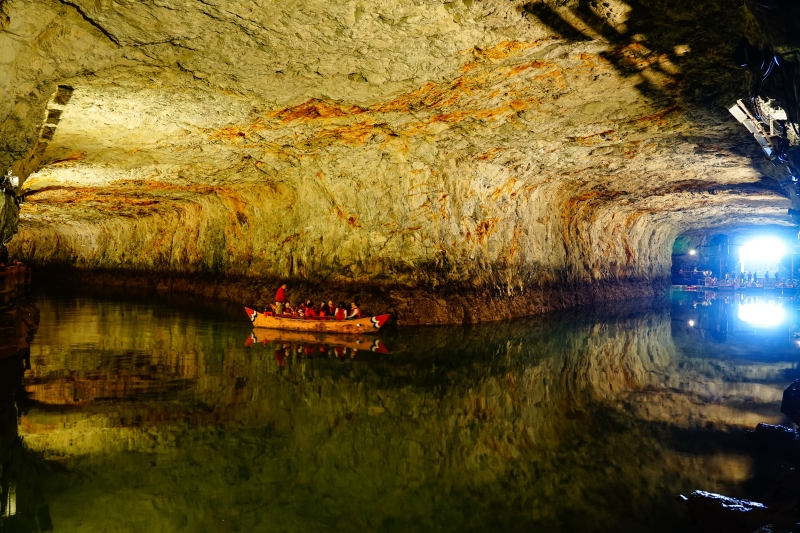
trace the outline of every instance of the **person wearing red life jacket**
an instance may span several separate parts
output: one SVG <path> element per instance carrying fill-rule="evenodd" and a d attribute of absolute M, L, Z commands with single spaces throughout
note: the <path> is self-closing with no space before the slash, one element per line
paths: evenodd
<path fill-rule="evenodd" d="M 325 318 L 329 318 L 330 314 L 330 312 L 328 306 L 324 303 L 325 302 L 321 303 L 317 312 L 318 316 L 322 319 Z"/>
<path fill-rule="evenodd" d="M 335 315 L 334 315 L 336 320 L 345 320 L 347 317 L 347 313 L 346 308 L 344 302 L 340 302 L 335 311 Z"/>
<path fill-rule="evenodd" d="M 347 320 L 353 319 L 357 319 L 361 318 L 361 313 L 359 308 L 355 302 L 351 302 L 350 311 L 347 316 Z"/>
<path fill-rule="evenodd" d="M 275 304 L 271 306 L 274 314 L 279 315 L 283 314 L 286 306 L 286 297 L 285 293 L 287 286 L 286 284 L 282 284 L 276 291 L 275 300 Z"/>
<path fill-rule="evenodd" d="M 276 303 L 286 304 L 286 299 L 285 292 L 287 288 L 287 284 L 282 284 L 278 289 L 276 293 L 275 299 Z"/>
<path fill-rule="evenodd" d="M 314 308 L 314 304 L 311 300 L 307 300 L 306 304 L 305 305 L 305 317 L 308 319 L 317 319 L 318 315 Z"/>

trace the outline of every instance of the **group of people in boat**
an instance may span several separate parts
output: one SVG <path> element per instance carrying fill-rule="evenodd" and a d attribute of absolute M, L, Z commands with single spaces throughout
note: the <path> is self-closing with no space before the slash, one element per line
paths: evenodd
<path fill-rule="evenodd" d="M 359 307 L 356 302 L 352 301 L 348 307 L 342 300 L 338 305 L 334 305 L 333 301 L 322 302 L 317 306 L 309 299 L 293 307 L 287 300 L 286 295 L 287 284 L 282 284 L 276 292 L 274 304 L 270 304 L 269 309 L 265 309 L 265 314 L 269 316 L 274 316 L 284 318 L 298 318 L 322 320 L 348 320 L 361 318 L 361 312 Z"/>

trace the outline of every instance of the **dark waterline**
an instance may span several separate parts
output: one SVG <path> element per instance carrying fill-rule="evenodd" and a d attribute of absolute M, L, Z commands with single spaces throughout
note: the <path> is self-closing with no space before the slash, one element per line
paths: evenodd
<path fill-rule="evenodd" d="M 788 300 L 767 304 L 784 309 L 781 324 L 753 326 L 740 318 L 742 302 L 682 294 L 667 302 L 630 302 L 582 309 L 526 320 L 473 326 L 405 329 L 380 335 L 391 353 L 315 351 L 291 343 L 244 346 L 251 330 L 239 307 L 156 294 L 49 292 L 37 296 L 42 321 L 31 348 L 31 369 L 25 372 L 14 433 L 23 439 L 14 453 L 15 516 L 0 519 L 0 531 L 77 531 L 484 531 L 677 531 L 689 523 L 674 495 L 700 488 L 758 500 L 784 465 L 753 452 L 741 432 L 761 421 L 779 423 L 781 391 L 800 374 L 796 363 L 800 349 L 792 335 L 796 304 Z"/>

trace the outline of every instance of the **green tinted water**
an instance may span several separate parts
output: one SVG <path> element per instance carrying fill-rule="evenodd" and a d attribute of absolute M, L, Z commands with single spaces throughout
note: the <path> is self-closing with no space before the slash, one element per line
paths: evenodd
<path fill-rule="evenodd" d="M 783 387 L 800 375 L 796 363 L 800 349 L 791 334 L 794 303 L 779 301 L 784 317 L 777 325 L 753 325 L 739 318 L 740 303 L 681 296 L 668 303 L 626 303 L 507 323 L 405 330 L 380 335 L 391 354 L 327 349 L 290 341 L 244 346 L 251 333 L 246 316 L 236 307 L 173 301 L 158 297 L 58 295 L 39 295 L 41 323 L 11 416 L 0 422 L 4 485 L 14 509 L 7 505 L 1 531 L 162 532 L 293 531 L 638 531 L 673 531 L 686 527 L 686 516 L 674 496 L 699 488 L 758 498 L 782 465 L 751 452 L 741 432 L 761 421 L 780 423 L 779 405 Z"/>

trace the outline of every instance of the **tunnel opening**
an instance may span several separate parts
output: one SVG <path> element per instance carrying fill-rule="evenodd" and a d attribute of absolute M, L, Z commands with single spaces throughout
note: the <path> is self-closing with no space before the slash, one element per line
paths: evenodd
<path fill-rule="evenodd" d="M 725 233 L 705 232 L 691 232 L 678 236 L 673 243 L 672 258 L 672 285 L 704 285 L 722 283 L 768 282 L 773 284 L 783 281 L 790 283 L 800 278 L 800 259 L 797 255 L 800 248 L 795 230 L 791 227 L 765 226 L 761 227 L 742 227 L 732 228 Z"/>

